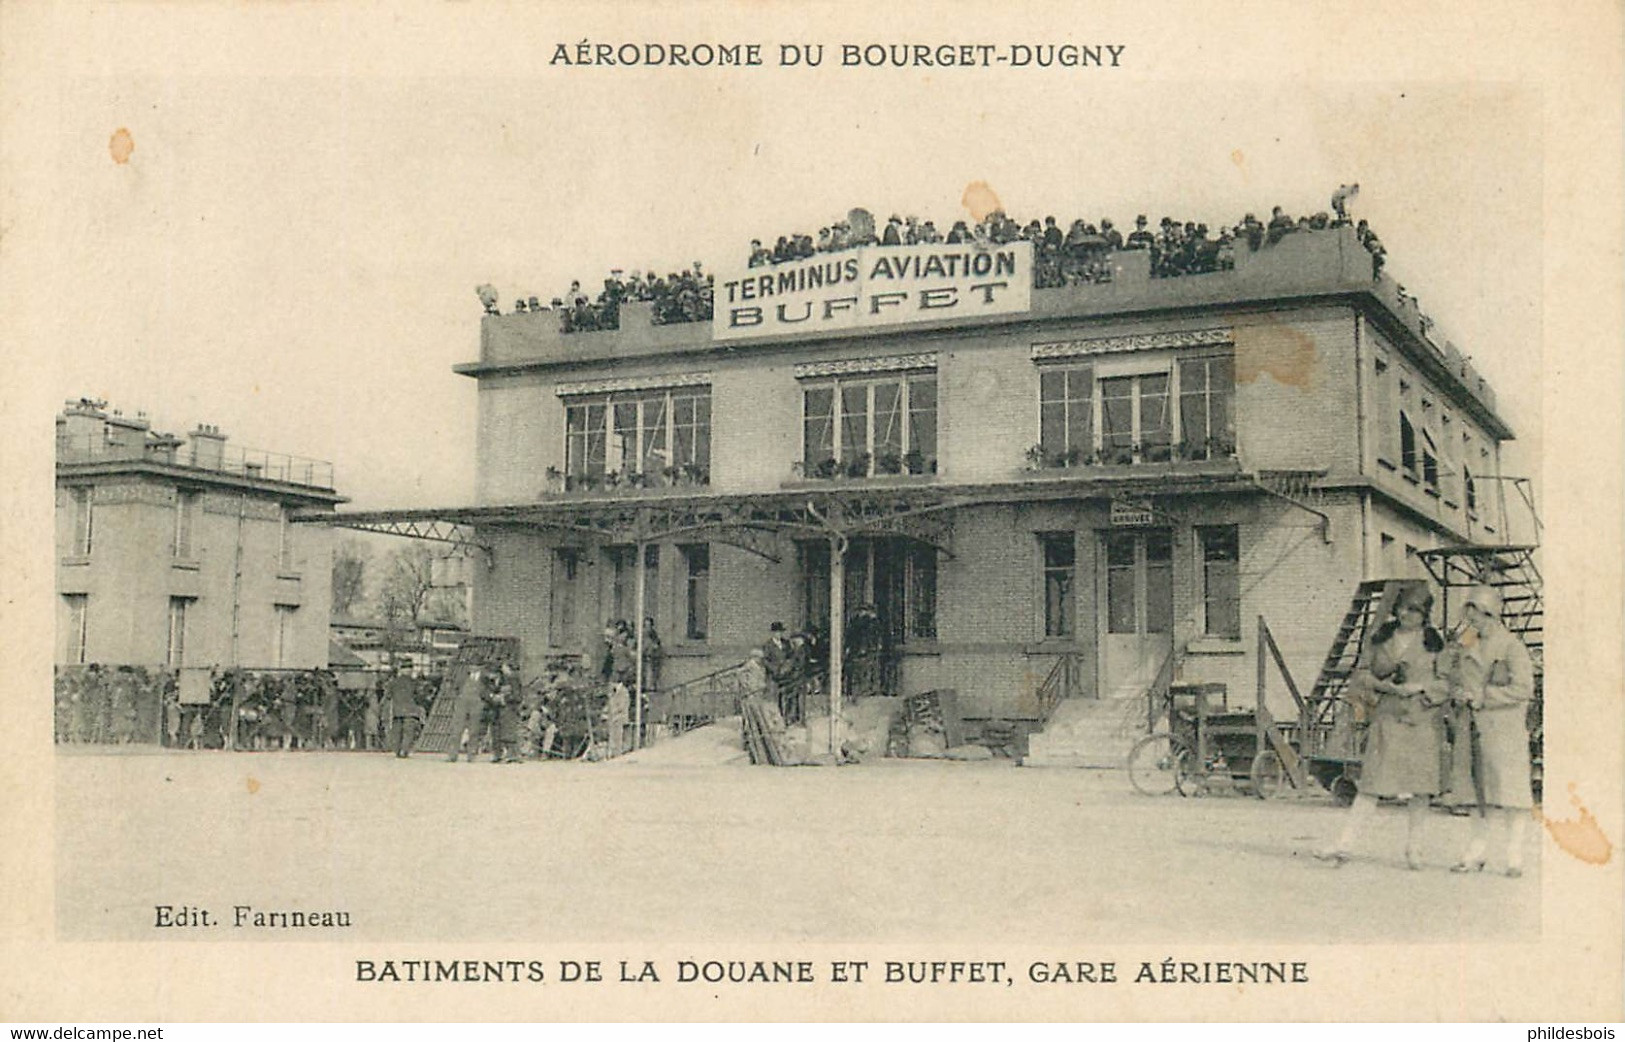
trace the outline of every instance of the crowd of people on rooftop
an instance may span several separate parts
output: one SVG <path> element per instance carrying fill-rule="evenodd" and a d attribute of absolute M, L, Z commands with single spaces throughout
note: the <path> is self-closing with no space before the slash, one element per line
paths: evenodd
<path fill-rule="evenodd" d="M 690 267 L 660 277 L 652 267 L 647 274 L 634 270 L 626 277 L 623 269 L 615 269 L 603 280 L 602 289 L 591 297 L 577 279 L 563 295 L 544 305 L 538 296 L 515 298 L 514 313 L 556 313 L 563 333 L 618 329 L 622 303 L 647 302 L 652 304 L 652 322 L 657 325 L 709 321 L 713 314 L 714 276 L 704 271 L 701 262 L 695 260 Z M 500 314 L 495 292 L 489 287 L 480 287 L 479 293 L 487 314 Z"/>
<path fill-rule="evenodd" d="M 1111 255 L 1120 251 L 1147 250 L 1152 278 L 1167 278 L 1233 269 L 1240 245 L 1253 252 L 1275 245 L 1290 235 L 1351 225 L 1346 203 L 1358 192 L 1358 184 L 1340 186 L 1331 199 L 1331 210 L 1294 218 L 1277 205 L 1266 222 L 1247 212 L 1234 226 L 1220 226 L 1215 234 L 1206 223 L 1163 216 L 1153 229 L 1146 214 L 1136 216 L 1132 230 L 1124 235 L 1109 217 L 1095 223 L 1079 217 L 1064 226 L 1053 216 L 1021 222 L 998 209 L 975 221 L 957 220 L 944 235 L 931 220 L 893 214 L 882 225 L 867 209 L 853 208 L 846 217 L 819 229 L 816 237 L 800 231 L 778 236 L 770 248 L 762 239 L 750 240 L 748 267 L 761 268 L 807 259 L 823 254 L 874 245 L 965 244 L 985 249 L 1023 240 L 1033 244 L 1035 289 L 1111 282 L 1117 267 Z M 565 294 L 544 305 L 536 295 L 516 300 L 514 313 L 557 312 L 562 332 L 618 329 L 622 303 L 652 302 L 652 323 L 659 325 L 711 320 L 714 306 L 714 277 L 696 260 L 691 267 L 661 277 L 651 268 L 648 273 L 613 271 L 593 297 L 576 280 Z M 1355 224 L 1356 236 L 1372 257 L 1373 277 L 1381 273 L 1386 249 L 1365 220 Z M 494 289 L 483 285 L 478 291 L 488 314 L 500 314 Z"/>
<path fill-rule="evenodd" d="M 1048 288 L 1112 281 L 1114 266 L 1108 256 L 1118 250 L 1148 250 L 1152 277 L 1163 278 L 1232 269 L 1238 241 L 1254 252 L 1299 232 L 1324 230 L 1351 224 L 1346 207 L 1359 185 L 1343 185 L 1332 196 L 1331 209 L 1295 219 L 1277 205 L 1266 223 L 1249 212 L 1232 227 L 1220 227 L 1215 236 L 1206 223 L 1162 217 L 1154 231 L 1144 213 L 1136 217 L 1133 230 L 1125 236 L 1108 217 L 1096 224 L 1078 217 L 1064 228 L 1053 215 L 1023 223 L 998 209 L 976 222 L 956 221 L 944 236 L 932 221 L 892 214 L 883 226 L 865 208 L 852 209 L 846 218 L 820 229 L 816 238 L 801 231 L 778 237 L 770 249 L 759 239 L 752 239 L 747 262 L 752 269 L 806 259 L 820 254 L 873 245 L 971 244 L 985 249 L 1022 240 L 1034 244 L 1034 288 Z M 1374 275 L 1380 271 L 1386 254 L 1379 239 L 1363 219 L 1355 228 L 1360 241 L 1372 255 Z"/>

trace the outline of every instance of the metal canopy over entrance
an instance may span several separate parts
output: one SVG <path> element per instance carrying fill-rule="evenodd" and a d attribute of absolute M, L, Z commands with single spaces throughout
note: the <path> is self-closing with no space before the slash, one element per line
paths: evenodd
<path fill-rule="evenodd" d="M 950 556 L 953 512 L 975 506 L 1131 496 L 1156 503 L 1194 494 L 1257 492 L 1258 485 L 1252 476 L 1228 469 L 1180 475 L 1045 478 L 992 485 L 834 483 L 754 494 L 680 495 L 659 492 L 564 495 L 524 504 L 306 514 L 299 519 L 383 534 L 432 539 L 491 550 L 476 534 L 481 529 L 551 532 L 606 544 L 658 541 L 678 536 L 706 534 L 725 542 L 737 538 L 742 548 L 778 561 L 781 552 L 774 535 L 895 535 L 931 545 Z"/>
<path fill-rule="evenodd" d="M 992 485 L 958 486 L 919 482 L 828 484 L 754 494 L 616 493 L 556 496 L 530 504 L 326 514 L 301 518 L 356 530 L 446 542 L 484 553 L 489 568 L 497 567 L 495 549 L 481 534 L 506 530 L 559 535 L 585 544 L 636 545 L 637 604 L 644 604 L 647 545 L 681 536 L 705 536 L 776 562 L 795 540 L 826 539 L 829 544 L 829 694 L 831 751 L 839 751 L 843 692 L 842 675 L 846 550 L 853 539 L 895 537 L 927 546 L 951 558 L 954 513 L 982 506 L 1134 497 L 1154 507 L 1183 496 L 1258 493 L 1258 479 L 1233 467 L 1201 467 L 1182 474 L 1053 476 Z M 642 735 L 643 625 L 637 625 L 634 735 Z"/>

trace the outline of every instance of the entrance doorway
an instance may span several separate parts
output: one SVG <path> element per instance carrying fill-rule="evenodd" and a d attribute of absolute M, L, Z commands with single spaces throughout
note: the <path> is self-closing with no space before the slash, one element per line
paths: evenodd
<path fill-rule="evenodd" d="M 1100 533 L 1099 571 L 1097 575 L 1097 603 L 1105 609 L 1097 612 L 1099 632 L 1100 691 L 1108 698 L 1136 697 L 1146 692 L 1172 647 L 1173 611 L 1172 530 L 1147 528 L 1129 531 L 1115 530 Z"/>

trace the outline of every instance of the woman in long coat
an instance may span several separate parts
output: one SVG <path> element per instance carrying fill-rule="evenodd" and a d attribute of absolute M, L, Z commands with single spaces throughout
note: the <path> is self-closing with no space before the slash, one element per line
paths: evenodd
<path fill-rule="evenodd" d="M 1367 707 L 1369 723 L 1358 792 L 1336 843 L 1316 856 L 1340 864 L 1347 859 L 1356 836 L 1370 819 L 1381 796 L 1407 801 L 1406 864 L 1413 870 L 1420 869 L 1419 838 L 1431 797 L 1441 792 L 1442 706 L 1450 690 L 1435 668 L 1444 639 L 1430 624 L 1433 597 L 1423 585 L 1407 587 L 1393 602 L 1391 619 L 1378 629 L 1365 649 L 1350 681 L 1351 693 Z"/>
<path fill-rule="evenodd" d="M 1525 644 L 1501 622 L 1501 598 L 1493 588 L 1480 586 L 1470 591 L 1463 610 L 1465 626 L 1451 652 L 1452 697 L 1470 707 L 1475 790 L 1481 791 L 1480 803 L 1487 814 L 1474 816 L 1469 847 L 1451 871 L 1462 872 L 1480 871 L 1485 867 L 1490 815 L 1504 821 L 1507 840 L 1506 875 L 1521 876 L 1526 831 L 1533 804 L 1527 714 L 1534 692 L 1533 662 Z"/>

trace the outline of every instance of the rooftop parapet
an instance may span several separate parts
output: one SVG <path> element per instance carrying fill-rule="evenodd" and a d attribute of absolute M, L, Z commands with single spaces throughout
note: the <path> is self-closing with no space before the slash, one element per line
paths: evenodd
<path fill-rule="evenodd" d="M 105 412 L 105 403 L 82 400 L 69 403 L 57 421 L 56 458 L 58 466 L 119 463 L 151 463 L 325 490 L 333 489 L 333 470 L 330 462 L 227 444 L 227 436 L 213 425 L 199 425 L 187 439 L 151 430 L 150 422 L 140 413 L 134 420 Z"/>
<path fill-rule="evenodd" d="M 1104 254 L 1110 273 L 1101 281 L 1032 290 L 1030 312 L 815 333 L 732 339 L 719 345 L 708 322 L 655 325 L 649 303 L 621 303 L 618 330 L 562 332 L 557 312 L 485 314 L 481 327 L 480 361 L 455 367 L 466 376 L 508 368 L 587 364 L 725 349 L 737 350 L 825 340 L 906 335 L 913 332 L 1240 305 L 1332 295 L 1363 295 L 1379 306 L 1385 322 L 1439 378 L 1461 389 L 1479 405 L 1493 429 L 1511 433 L 1494 413 L 1495 393 L 1458 351 L 1449 356 L 1414 297 L 1381 272 L 1353 227 L 1345 225 L 1321 230 L 1298 230 L 1254 251 L 1239 239 L 1234 246 L 1232 268 L 1154 278 L 1148 250 L 1113 250 Z"/>

